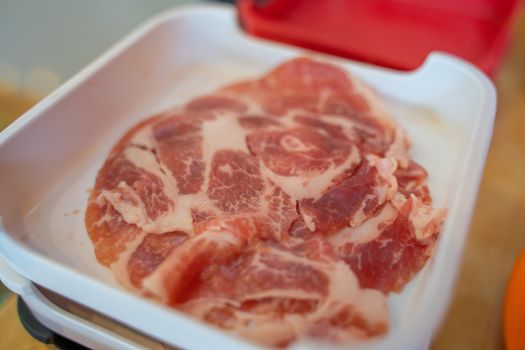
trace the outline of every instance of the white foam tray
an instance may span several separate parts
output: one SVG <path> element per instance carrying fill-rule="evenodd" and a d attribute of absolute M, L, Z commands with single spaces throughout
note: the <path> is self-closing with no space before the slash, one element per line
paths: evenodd
<path fill-rule="evenodd" d="M 194 349 L 226 348 L 231 349 L 254 349 L 258 346 L 191 319 L 183 314 L 126 291 L 114 281 L 109 271 L 97 263 L 83 223 L 83 216 L 89 190 L 110 148 L 129 127 L 145 117 L 236 80 L 257 77 L 284 60 L 310 52 L 245 36 L 238 28 L 233 7 L 205 5 L 182 8 L 160 15 L 139 28 L 20 118 L 0 134 L 0 253 L 9 264 L 0 264 L 0 277 L 9 285 L 13 277 L 39 284 L 168 344 Z M 406 128 L 413 144 L 412 156 L 429 171 L 429 183 L 436 206 L 446 207 L 449 213 L 434 256 L 425 269 L 399 294 L 390 296 L 391 329 L 385 337 L 354 347 L 380 349 L 420 349 L 425 347 L 444 314 L 452 291 L 468 229 L 490 140 L 497 96 L 490 80 L 468 63 L 447 55 L 431 54 L 421 68 L 411 72 L 400 72 L 327 56 L 320 56 L 348 69 L 376 90 L 395 119 Z M 306 342 L 293 345 L 298 349 L 316 348 L 319 344 Z M 18 288 L 23 297 L 27 288 Z"/>

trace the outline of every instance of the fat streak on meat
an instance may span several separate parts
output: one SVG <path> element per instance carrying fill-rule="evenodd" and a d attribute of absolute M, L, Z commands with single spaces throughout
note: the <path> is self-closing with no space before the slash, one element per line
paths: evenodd
<path fill-rule="evenodd" d="M 144 121 L 127 132 L 111 151 L 98 175 L 88 203 L 85 221 L 98 261 L 112 270 L 117 280 L 128 288 L 188 313 L 192 316 L 244 337 L 270 346 L 285 346 L 300 338 L 311 337 L 334 341 L 355 342 L 388 332 L 387 294 L 401 291 L 431 256 L 445 215 L 443 210 L 433 208 L 424 168 L 410 159 L 410 144 L 405 132 L 390 118 L 373 91 L 343 69 L 308 58 L 298 58 L 282 64 L 261 78 L 231 85 Z"/>

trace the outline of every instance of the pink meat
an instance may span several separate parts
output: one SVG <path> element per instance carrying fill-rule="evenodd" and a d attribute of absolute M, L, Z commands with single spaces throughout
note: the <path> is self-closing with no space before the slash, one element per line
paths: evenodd
<path fill-rule="evenodd" d="M 372 90 L 341 68 L 308 58 L 298 58 L 282 64 L 261 78 L 231 85 L 140 123 L 127 132 L 111 151 L 99 173 L 86 210 L 85 222 L 98 261 L 111 269 L 118 281 L 137 292 L 181 310 L 201 320 L 269 346 L 286 346 L 299 338 L 310 337 L 333 341 L 352 342 L 384 334 L 388 329 L 387 294 L 401 291 L 431 256 L 445 213 L 433 208 L 425 169 L 410 159 L 408 138 L 386 112 Z"/>

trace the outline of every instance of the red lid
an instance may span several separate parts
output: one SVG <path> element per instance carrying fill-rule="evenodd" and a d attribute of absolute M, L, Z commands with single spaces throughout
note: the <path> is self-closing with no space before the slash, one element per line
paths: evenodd
<path fill-rule="evenodd" d="M 247 32 L 255 35 L 350 58 L 397 69 L 409 70 L 419 67 L 431 51 L 444 51 L 461 57 L 473 63 L 488 74 L 493 74 L 501 60 L 509 39 L 510 23 L 519 0 L 321 0 L 238 0 L 238 8 L 241 22 Z"/>

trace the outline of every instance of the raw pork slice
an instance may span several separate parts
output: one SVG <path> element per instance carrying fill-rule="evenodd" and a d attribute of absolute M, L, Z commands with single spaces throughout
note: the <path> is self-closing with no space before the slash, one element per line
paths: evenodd
<path fill-rule="evenodd" d="M 282 64 L 260 79 L 233 84 L 151 118 L 132 128 L 112 149 L 98 175 L 87 206 L 85 221 L 98 261 L 112 270 L 117 280 L 128 288 L 230 332 L 270 346 L 286 346 L 297 339 L 310 337 L 339 342 L 354 342 L 385 334 L 388 329 L 387 295 L 401 291 L 431 256 L 445 215 L 443 210 L 433 208 L 425 169 L 409 158 L 410 143 L 405 133 L 387 114 L 375 94 L 357 79 L 338 67 L 308 58 L 298 58 Z"/>

